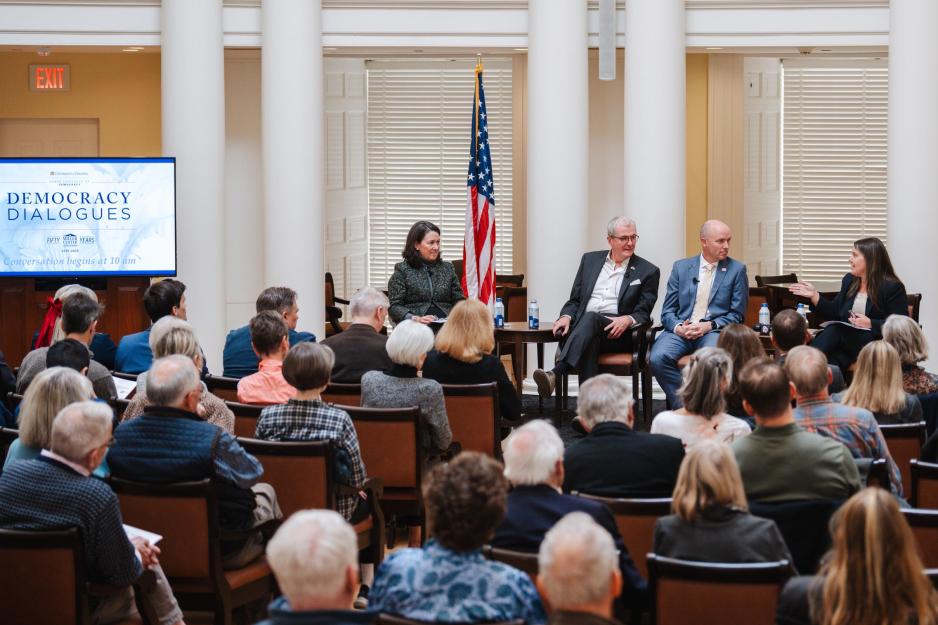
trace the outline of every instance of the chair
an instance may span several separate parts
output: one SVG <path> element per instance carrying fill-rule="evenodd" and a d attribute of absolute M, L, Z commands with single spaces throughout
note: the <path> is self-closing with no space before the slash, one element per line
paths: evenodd
<path fill-rule="evenodd" d="M 500 429 L 500 415 L 497 382 L 479 384 L 461 385 L 442 384 L 447 415 L 452 433 L 453 440 L 459 442 L 462 451 L 478 451 L 489 455 L 497 459 L 501 459 Z"/>
<path fill-rule="evenodd" d="M 256 602 L 269 600 L 276 586 L 266 559 L 262 557 L 242 568 L 225 571 L 222 566 L 221 541 L 243 539 L 258 529 L 244 533 L 223 531 L 219 527 L 215 489 L 209 480 L 171 484 L 144 484 L 111 477 L 111 486 L 119 498 L 122 515 L 126 523 L 162 535 L 160 563 L 183 610 L 212 610 L 216 625 L 231 625 L 232 610 Z"/>
<path fill-rule="evenodd" d="M 881 458 L 876 460 L 868 459 L 857 459 L 858 470 L 861 468 L 861 462 L 866 461 L 868 464 L 866 475 L 866 487 L 875 486 L 889 491 L 891 487 L 886 459 Z"/>
<path fill-rule="evenodd" d="M 517 287 L 522 287 L 524 280 L 524 274 L 495 274 L 495 282 L 496 286 Z"/>
<path fill-rule="evenodd" d="M 652 551 L 654 528 L 657 519 L 670 514 L 672 498 L 609 498 L 574 492 L 574 495 L 605 504 L 611 511 L 624 542 L 633 558 L 637 568 L 644 578 L 648 579 L 648 569 L 645 556 Z"/>
<path fill-rule="evenodd" d="M 224 400 L 238 402 L 237 387 L 239 379 L 220 376 L 208 375 L 204 379 L 206 386 L 211 393 Z"/>
<path fill-rule="evenodd" d="M 335 296 L 335 285 L 333 276 L 330 272 L 326 272 L 325 277 L 325 296 L 326 318 L 328 323 L 326 330 L 327 337 L 341 332 L 348 327 L 349 323 L 340 321 L 343 312 L 336 304 L 348 305 L 350 301 Z"/>
<path fill-rule="evenodd" d="M 501 296 L 505 307 L 505 320 L 509 322 L 528 322 L 527 305 L 528 305 L 527 294 L 527 288 L 519 286 L 496 287 L 503 288 L 503 292 Z"/>
<path fill-rule="evenodd" d="M 926 425 L 924 421 L 916 423 L 881 425 L 879 427 L 886 441 L 890 455 L 896 463 L 901 473 L 903 492 L 908 493 L 912 487 L 910 475 L 910 460 L 920 458 L 922 446 L 925 442 Z"/>
<path fill-rule="evenodd" d="M 482 549 L 483 555 L 486 559 L 501 562 L 524 572 L 528 574 L 532 581 L 536 578 L 539 568 L 537 553 L 530 553 L 492 547 L 486 544 Z"/>
<path fill-rule="evenodd" d="M 910 464 L 911 482 L 911 488 L 909 499 L 911 505 L 915 508 L 938 510 L 938 464 L 928 463 L 913 459 Z"/>
<path fill-rule="evenodd" d="M 240 445 L 260 461 L 264 468 L 264 481 L 272 485 L 277 494 L 278 502 L 285 518 L 300 510 L 311 508 L 337 510 L 336 495 L 343 494 L 357 496 L 358 489 L 336 483 L 334 477 L 335 457 L 333 441 L 267 441 L 250 438 L 238 438 Z M 361 490 L 366 491 L 371 508 L 371 516 L 353 526 L 359 539 L 359 549 L 372 548 L 375 566 L 379 565 L 384 556 L 384 519 L 379 500 L 382 489 L 379 479 L 369 478 Z"/>
<path fill-rule="evenodd" d="M 18 430 L 3 427 L 5 428 L 0 428 L 0 471 L 2 471 L 2 463 L 5 461 L 9 448 L 18 437 Z"/>
<path fill-rule="evenodd" d="M 376 625 L 437 625 L 431 622 L 419 621 L 395 615 L 380 613 L 376 619 Z M 518 620 L 503 622 L 488 623 L 485 625 L 525 625 L 524 620 Z M 441 622 L 439 625 L 443 625 Z"/>
<path fill-rule="evenodd" d="M 225 405 L 234 413 L 235 420 L 234 429 L 234 435 L 240 437 L 253 438 L 256 431 L 257 425 L 261 412 L 265 406 L 264 405 L 248 404 L 230 401 L 225 401 Z"/>
<path fill-rule="evenodd" d="M 794 272 L 789 274 L 770 276 L 755 275 L 754 278 L 758 287 L 764 287 L 769 285 L 790 284 L 798 282 L 797 276 Z"/>
<path fill-rule="evenodd" d="M 361 406 L 361 385 L 352 383 L 330 383 L 322 394 L 321 398 L 323 402 L 336 404 L 344 406 Z"/>
<path fill-rule="evenodd" d="M 926 569 L 925 573 L 932 583 L 933 587 L 938 591 L 938 569 Z"/>
<path fill-rule="evenodd" d="M 124 380 L 136 382 L 138 378 L 138 374 L 133 374 L 115 371 L 110 371 L 112 377 L 117 378 Z"/>
<path fill-rule="evenodd" d="M 829 530 L 829 522 L 831 517 L 842 504 L 841 500 L 807 500 L 772 502 L 749 501 L 750 514 L 772 520 L 775 522 L 792 555 L 792 564 L 802 576 L 815 573 L 819 566 L 821 560 L 830 547 L 831 541 Z"/>
<path fill-rule="evenodd" d="M 917 322 L 919 322 L 919 318 L 922 295 L 921 293 L 907 293 L 907 299 L 908 313 L 911 318 Z"/>
<path fill-rule="evenodd" d="M 917 395 L 922 407 L 923 413 L 923 418 L 926 423 L 926 437 L 932 437 L 938 428 L 938 393 L 931 393 L 929 394 L 921 394 Z M 926 459 L 923 454 L 923 459 Z"/>
<path fill-rule="evenodd" d="M 901 510 L 915 537 L 923 564 L 927 568 L 938 568 L 938 510 L 928 510 L 903 508 Z"/>
<path fill-rule="evenodd" d="M 124 413 L 131 401 L 127 399 L 113 398 L 107 401 L 114 412 L 116 422 L 120 422 Z"/>
<path fill-rule="evenodd" d="M 791 574 L 791 564 L 787 561 L 763 563 L 726 564 L 683 561 L 649 554 L 648 559 L 652 622 L 657 624 L 676 625 L 708 623 L 744 623 L 748 625 L 774 625 L 778 598 L 781 589 Z"/>
<path fill-rule="evenodd" d="M 12 412 L 22 401 L 24 397 L 22 394 L 18 394 L 14 392 L 9 392 L 6 397 L 7 405 Z"/>

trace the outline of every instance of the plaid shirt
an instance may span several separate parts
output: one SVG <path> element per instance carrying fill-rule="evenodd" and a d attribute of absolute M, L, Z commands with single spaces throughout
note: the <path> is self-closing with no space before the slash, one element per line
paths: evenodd
<path fill-rule="evenodd" d="M 287 404 L 268 406 L 262 410 L 257 426 L 255 435 L 257 439 L 276 441 L 335 441 L 338 456 L 345 455 L 351 472 L 349 486 L 361 487 L 367 477 L 361 456 L 356 432 L 351 419 L 347 412 L 318 400 L 302 400 L 290 399 Z M 353 496 L 337 496 L 338 511 L 347 520 L 351 518 L 357 504 L 357 498 Z"/>
<path fill-rule="evenodd" d="M 864 409 L 833 402 L 830 397 L 825 395 L 799 398 L 798 405 L 794 412 L 795 421 L 806 430 L 838 440 L 846 446 L 854 458 L 886 459 L 893 492 L 902 497 L 901 473 L 890 454 L 885 440 L 872 413 Z"/>

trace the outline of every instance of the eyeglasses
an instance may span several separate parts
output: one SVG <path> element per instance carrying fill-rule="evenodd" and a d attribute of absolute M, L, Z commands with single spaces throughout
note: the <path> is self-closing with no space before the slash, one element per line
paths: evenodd
<path fill-rule="evenodd" d="M 608 238 L 614 239 L 622 243 L 634 243 L 638 241 L 640 235 L 634 234 L 636 235 L 628 235 L 616 237 L 617 236 L 611 236 Z"/>

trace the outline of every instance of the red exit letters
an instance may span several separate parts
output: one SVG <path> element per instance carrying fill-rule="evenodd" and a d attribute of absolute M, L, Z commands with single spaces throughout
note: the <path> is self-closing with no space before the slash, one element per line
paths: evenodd
<path fill-rule="evenodd" d="M 69 89 L 69 65 L 30 65 L 30 87 L 32 91 L 65 91 Z"/>

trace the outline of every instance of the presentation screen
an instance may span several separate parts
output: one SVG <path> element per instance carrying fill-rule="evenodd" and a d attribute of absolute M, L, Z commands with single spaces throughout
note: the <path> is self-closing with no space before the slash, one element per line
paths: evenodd
<path fill-rule="evenodd" d="M 0 158 L 0 209 L 4 221 L 0 237 L 0 275 L 10 276 L 137 275 L 176 276 L 175 194 L 175 158 Z"/>

